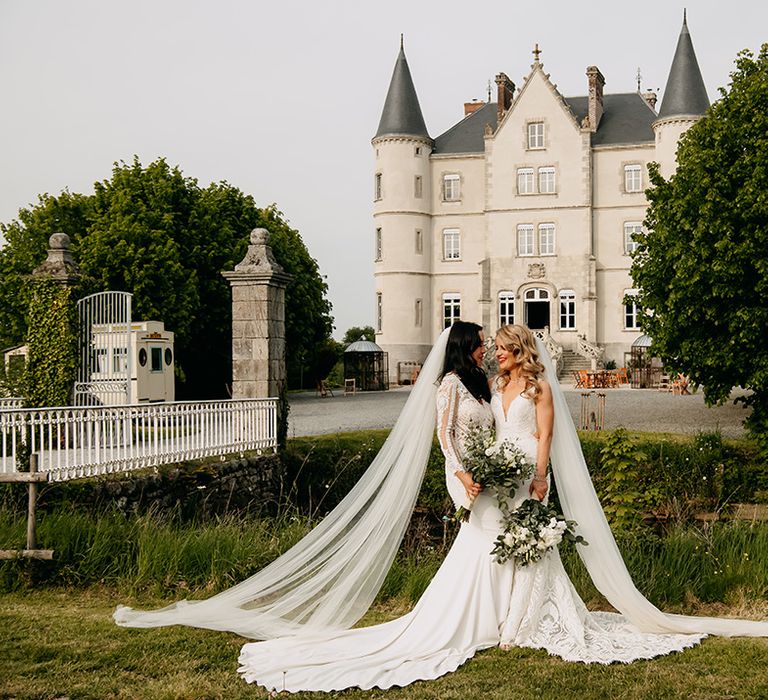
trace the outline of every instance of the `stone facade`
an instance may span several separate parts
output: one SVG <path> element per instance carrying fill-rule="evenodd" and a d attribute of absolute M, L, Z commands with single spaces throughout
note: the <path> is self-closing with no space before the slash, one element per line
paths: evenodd
<path fill-rule="evenodd" d="M 654 110 L 656 95 L 644 93 L 604 94 L 605 78 L 596 65 L 586 68 L 586 96 L 569 98 L 559 92 L 544 69 L 537 47 L 531 69 L 518 90 L 503 72 L 496 77 L 498 102 L 472 107 L 456 125 L 433 140 L 427 134 L 402 48 L 378 132 L 372 141 L 375 154 L 374 221 L 377 343 L 389 354 L 390 378 L 395 379 L 399 363 L 422 362 L 436 337 L 452 317 L 478 321 L 490 335 L 504 322 L 522 322 L 534 328 L 548 328 L 556 343 L 577 352 L 580 336 L 605 350 L 605 357 L 623 365 L 624 355 L 641 332 L 631 305 L 625 305 L 625 294 L 633 292 L 630 271 L 633 232 L 641 233 L 647 205 L 648 163 L 657 161 L 664 175 L 674 172 L 676 145 L 682 133 L 702 115 L 699 111 L 662 118 Z M 692 48 L 685 24 L 681 36 L 689 65 Z"/>

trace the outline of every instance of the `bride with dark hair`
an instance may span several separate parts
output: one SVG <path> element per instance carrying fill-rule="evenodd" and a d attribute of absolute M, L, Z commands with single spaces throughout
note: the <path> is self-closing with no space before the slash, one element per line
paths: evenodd
<path fill-rule="evenodd" d="M 485 351 L 481 326 L 458 321 L 438 339 L 396 424 L 376 458 L 350 494 L 304 539 L 255 576 L 205 601 L 183 601 L 162 610 L 142 612 L 120 607 L 114 615 L 118 624 L 140 627 L 182 624 L 236 632 L 263 641 L 244 645 L 240 657 L 243 678 L 275 690 L 338 690 L 354 686 L 384 688 L 435 678 L 455 669 L 481 649 L 497 645 L 542 648 L 567 660 L 604 663 L 648 658 L 691 646 L 708 634 L 768 636 L 768 623 L 662 614 L 633 585 L 598 502 L 565 401 L 546 350 L 524 326 L 504 326 L 496 336 L 496 354 L 501 373 L 488 385 L 480 367 Z M 534 474 L 512 494 L 513 507 L 529 497 L 547 498 L 550 459 L 562 509 L 590 545 L 577 548 L 596 586 L 619 613 L 589 613 L 573 587 L 555 549 L 533 565 L 497 564 L 489 554 L 500 529 L 501 514 L 494 497 L 475 482 L 463 448 L 470 426 L 495 426 L 497 441 L 511 440 L 535 466 Z M 380 587 L 407 526 L 424 473 L 435 425 L 445 458 L 447 490 L 457 505 L 469 497 L 474 499 L 469 520 L 463 524 L 442 565 L 410 614 L 374 627 L 349 629 L 367 610 Z"/>

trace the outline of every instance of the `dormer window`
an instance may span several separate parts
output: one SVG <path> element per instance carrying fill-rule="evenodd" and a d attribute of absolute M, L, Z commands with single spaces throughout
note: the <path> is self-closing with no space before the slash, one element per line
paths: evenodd
<path fill-rule="evenodd" d="M 545 129 L 544 128 L 544 122 L 530 122 L 528 125 L 527 147 L 529 150 L 544 149 L 545 145 L 544 138 Z"/>

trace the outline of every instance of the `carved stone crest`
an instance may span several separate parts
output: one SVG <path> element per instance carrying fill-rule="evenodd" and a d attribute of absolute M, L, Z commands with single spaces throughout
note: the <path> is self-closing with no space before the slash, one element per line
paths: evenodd
<path fill-rule="evenodd" d="M 542 263 L 533 263 L 528 265 L 528 277 L 532 279 L 541 279 L 546 276 L 545 265 Z"/>

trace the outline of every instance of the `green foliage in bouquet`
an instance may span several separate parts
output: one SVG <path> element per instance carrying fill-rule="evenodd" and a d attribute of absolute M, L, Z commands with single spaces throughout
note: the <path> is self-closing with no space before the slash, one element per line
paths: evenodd
<path fill-rule="evenodd" d="M 576 521 L 567 520 L 552 506 L 535 499 L 527 499 L 516 509 L 504 517 L 504 530 L 497 538 L 491 553 L 500 565 L 511 559 L 523 566 L 539 561 L 544 555 L 555 547 L 563 540 L 586 545 L 586 540 L 575 532 Z"/>
<path fill-rule="evenodd" d="M 490 429 L 475 425 L 469 429 L 465 442 L 465 464 L 469 466 L 474 480 L 485 488 L 490 488 L 494 490 L 499 508 L 506 516 L 509 512 L 509 498 L 516 490 L 522 481 L 533 473 L 533 466 L 523 452 L 507 440 L 497 444 L 494 432 Z M 453 519 L 464 521 L 468 520 L 471 510 L 472 502 L 468 500 L 466 504 L 459 507 Z"/>

